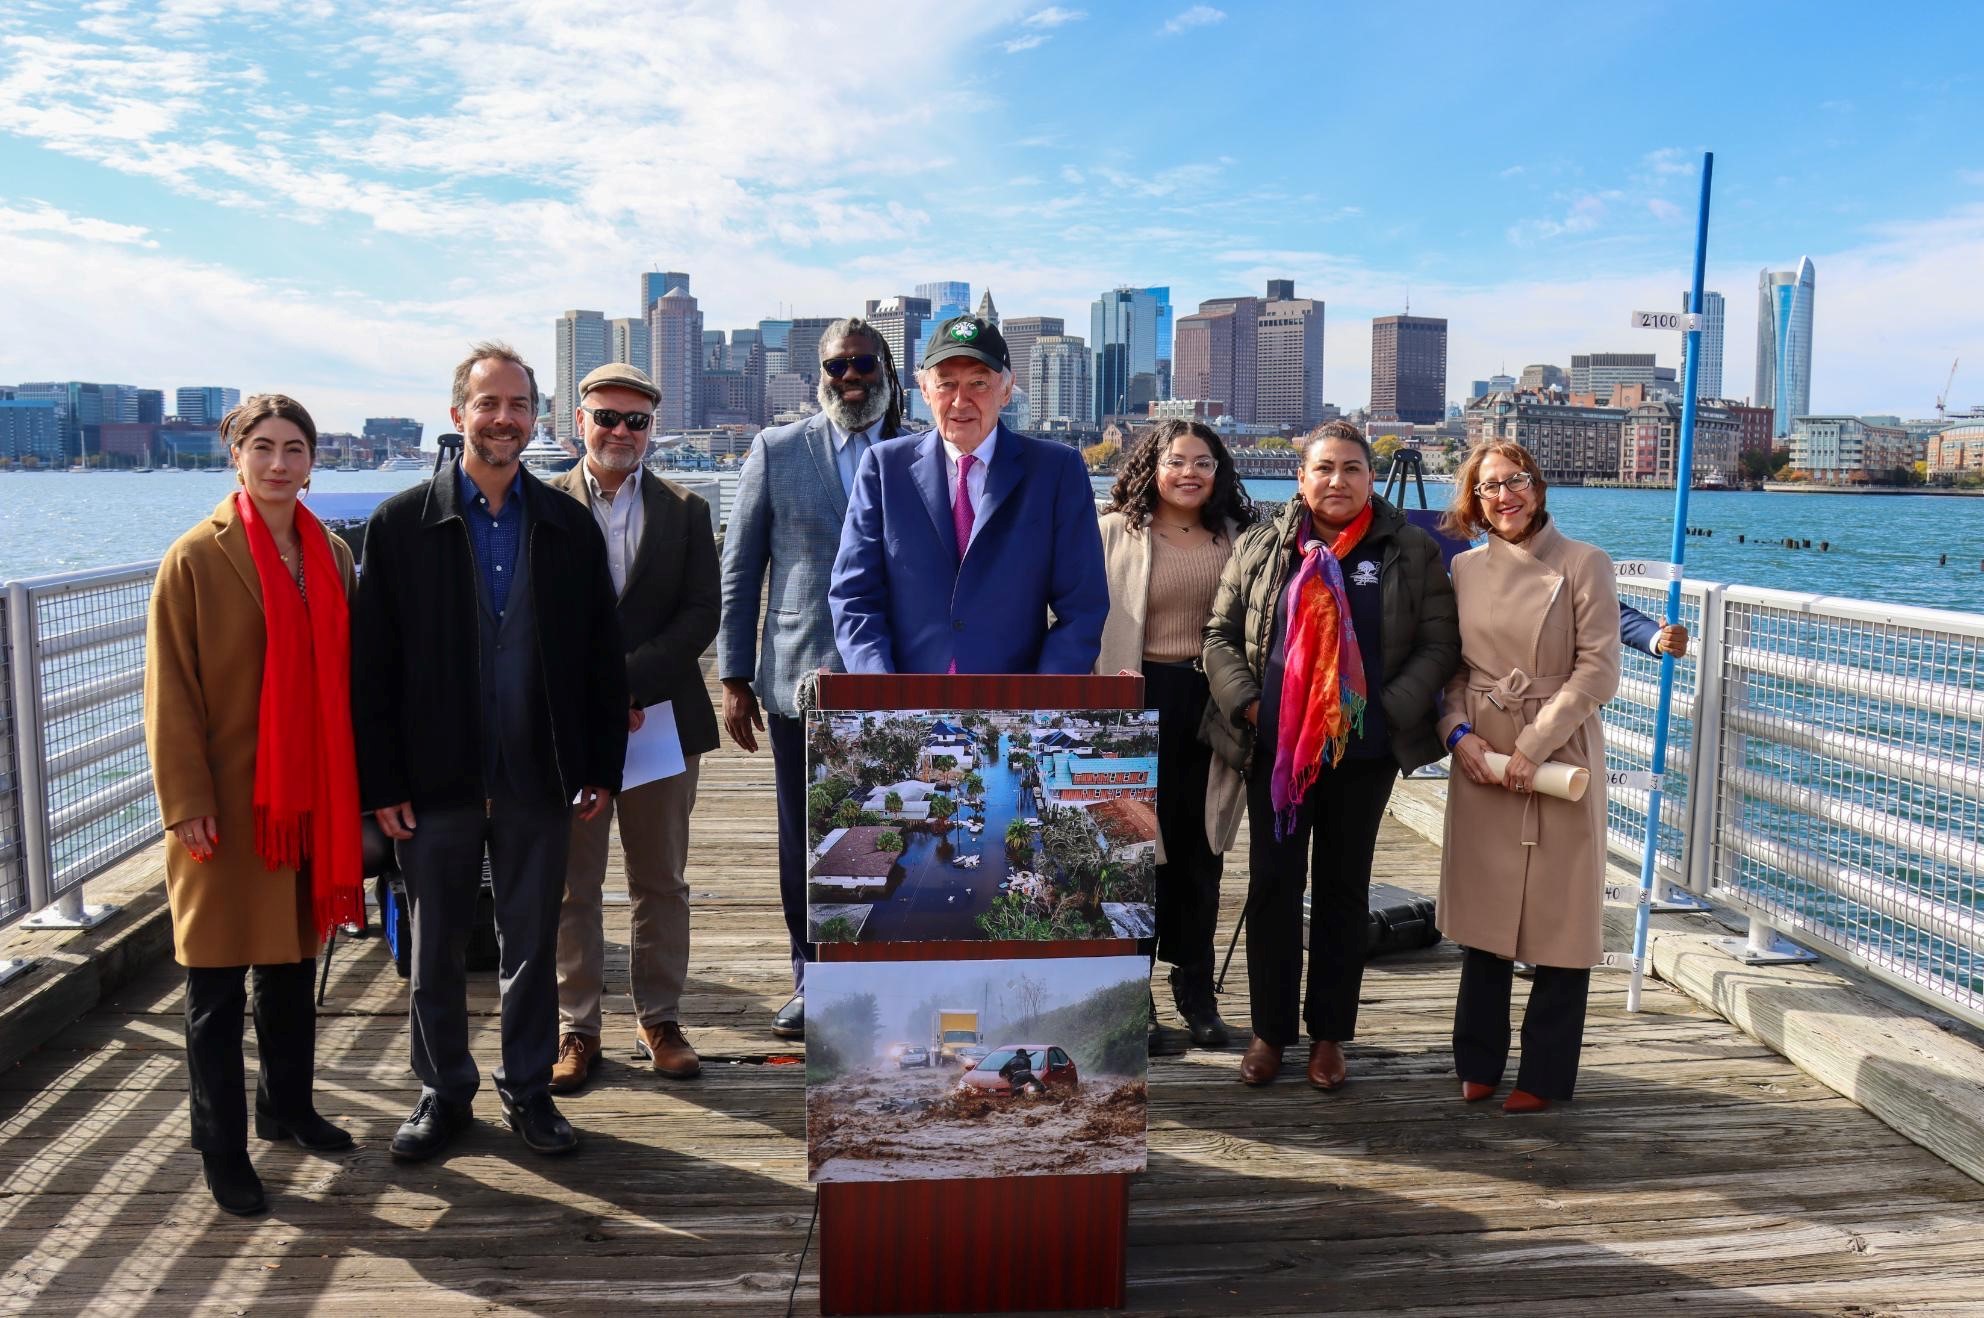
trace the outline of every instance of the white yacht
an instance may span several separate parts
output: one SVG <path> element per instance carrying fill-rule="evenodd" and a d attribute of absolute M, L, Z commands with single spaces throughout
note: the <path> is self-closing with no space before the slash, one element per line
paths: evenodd
<path fill-rule="evenodd" d="M 417 453 L 402 453 L 389 457 L 378 466 L 377 470 L 384 472 L 403 471 L 424 471 L 428 469 L 430 460 Z"/>

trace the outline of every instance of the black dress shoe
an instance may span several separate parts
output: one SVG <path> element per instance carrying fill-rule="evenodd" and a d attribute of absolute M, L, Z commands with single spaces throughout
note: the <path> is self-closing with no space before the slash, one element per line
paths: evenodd
<path fill-rule="evenodd" d="M 424 1093 L 407 1120 L 402 1124 L 391 1143 L 390 1152 L 394 1158 L 403 1161 L 421 1161 L 432 1157 L 447 1147 L 472 1121 L 471 1105 L 449 1103 L 433 1094 Z"/>
<path fill-rule="evenodd" d="M 804 994 L 795 993 L 773 1018 L 772 1031 L 776 1037 L 788 1039 L 804 1039 Z"/>
<path fill-rule="evenodd" d="M 505 1099 L 503 1105 L 503 1114 L 507 1123 L 533 1151 L 549 1154 L 567 1153 L 577 1148 L 578 1136 L 569 1123 L 558 1111 L 548 1092 L 537 1092 L 514 1105 Z"/>
<path fill-rule="evenodd" d="M 203 1153 L 202 1158 L 206 1182 L 215 1202 L 223 1211 L 238 1216 L 257 1216 L 267 1211 L 267 1201 L 262 1184 L 246 1152 Z"/>
<path fill-rule="evenodd" d="M 258 1138 L 272 1142 L 292 1139 L 305 1150 L 317 1153 L 330 1153 L 350 1150 L 356 1146 L 349 1132 L 334 1125 L 313 1111 L 293 1120 L 280 1119 L 258 1107 L 255 1113 L 255 1132 Z"/>

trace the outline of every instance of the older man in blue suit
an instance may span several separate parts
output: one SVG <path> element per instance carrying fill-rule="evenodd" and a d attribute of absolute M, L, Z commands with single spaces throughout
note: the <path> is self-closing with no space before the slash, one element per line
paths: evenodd
<path fill-rule="evenodd" d="M 828 594 L 839 652 L 849 672 L 1086 673 L 1094 668 L 1109 602 L 1094 497 L 1085 467 L 1075 450 L 1006 430 L 997 419 L 1014 386 L 1007 349 L 996 324 L 967 314 L 938 325 L 917 377 L 936 422 L 934 431 L 878 444 L 865 457 L 855 479 Z"/>
<path fill-rule="evenodd" d="M 803 422 L 765 430 L 756 439 L 743 465 L 728 522 L 722 562 L 718 674 L 723 686 L 723 722 L 733 740 L 747 751 L 757 751 L 757 732 L 769 730 L 777 801 L 780 895 L 792 945 L 793 995 L 774 1017 L 772 1031 L 782 1038 L 804 1037 L 804 971 L 815 950 L 807 938 L 804 737 L 799 688 L 817 670 L 841 668 L 827 598 L 828 578 L 857 469 L 867 448 L 898 433 L 902 397 L 888 345 L 878 330 L 858 318 L 834 321 L 820 339 L 816 379 L 821 412 Z M 760 608 L 768 589 L 770 599 L 760 628 Z"/>

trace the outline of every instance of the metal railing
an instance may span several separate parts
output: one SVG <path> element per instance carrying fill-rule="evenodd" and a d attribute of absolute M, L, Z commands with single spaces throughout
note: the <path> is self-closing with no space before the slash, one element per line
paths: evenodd
<path fill-rule="evenodd" d="M 1697 905 L 1682 894 L 1707 895 L 1707 870 L 1700 862 L 1693 772 L 1702 671 L 1701 656 L 1713 638 L 1705 634 L 1715 615 L 1706 606 L 1716 588 L 1700 582 L 1683 582 L 1680 619 L 1692 638 L 1688 655 L 1677 662 L 1669 722 L 1666 769 L 1662 782 L 1662 821 L 1655 853 L 1656 902 L 1661 905 Z M 1607 769 L 1643 772 L 1651 771 L 1661 663 L 1643 650 L 1623 649 L 1619 691 L 1604 713 Z M 1629 870 L 1639 872 L 1647 826 L 1648 791 L 1616 783 L 1608 788 L 1608 846 Z M 1620 600 L 1657 619 L 1664 619 L 1666 584 L 1619 580 Z"/>
<path fill-rule="evenodd" d="M 1769 949 L 1782 931 L 1974 1023 L 1984 1025 L 1984 616 L 1754 588 L 1685 582 L 1683 612 L 1694 642 L 1677 675 L 1657 869 L 1662 877 L 1734 907 L 1752 919 L 1751 937 L 1733 949 L 1753 960 L 1777 959 Z M 1627 653 L 1621 693 L 1605 713 L 1609 768 L 1646 768 L 1654 683 L 1652 659 Z M 1635 865 L 1645 833 L 1644 794 L 1614 787 L 1611 792 L 1612 847 Z M 1663 590 L 1621 581 L 1621 596 L 1652 613 Z"/>
<path fill-rule="evenodd" d="M 160 834 L 145 743 L 142 700 L 146 615 L 156 565 L 144 564 L 29 579 L 6 586 L 8 723 L 13 761 L 11 804 L 20 821 L 18 851 L 31 923 L 56 927 L 97 923 L 110 910 L 84 906 L 81 889 L 87 880 L 158 839 Z"/>

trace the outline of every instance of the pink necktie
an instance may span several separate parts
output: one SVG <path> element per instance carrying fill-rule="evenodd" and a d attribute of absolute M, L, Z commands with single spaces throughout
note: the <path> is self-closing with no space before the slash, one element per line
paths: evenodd
<path fill-rule="evenodd" d="M 973 454 L 967 453 L 960 456 L 959 465 L 959 483 L 953 507 L 953 519 L 958 554 L 962 559 L 968 548 L 974 523 L 974 511 L 969 497 L 968 482 L 969 473 L 977 460 Z"/>
<path fill-rule="evenodd" d="M 969 493 L 968 480 L 969 473 L 977 460 L 973 454 L 965 453 L 959 458 L 959 482 L 952 510 L 957 549 L 960 560 L 965 556 L 970 542 L 974 521 L 974 512 Z M 948 671 L 953 674 L 958 671 L 955 657 Z"/>

